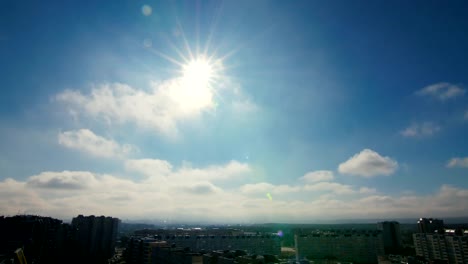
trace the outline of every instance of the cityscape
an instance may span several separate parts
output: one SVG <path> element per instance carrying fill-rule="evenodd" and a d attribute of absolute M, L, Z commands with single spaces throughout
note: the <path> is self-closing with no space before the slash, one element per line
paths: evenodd
<path fill-rule="evenodd" d="M 102 1 L 80 0 L 0 0 L 0 264 L 180 264 L 468 264 L 468 0 L 124 0 Z"/>
<path fill-rule="evenodd" d="M 8 217 L 0 216 L 0 260 L 0 264 L 53 263 L 163 264 L 212 264 L 219 263 L 232 264 L 236 263 L 255 264 L 281 263 L 286 264 L 309 264 L 313 263 L 326 264 L 351 263 L 362 264 L 418 264 L 441 263 L 457 264 L 468 263 L 468 223 L 444 224 L 443 219 L 421 218 L 414 224 L 401 224 L 396 221 L 385 221 L 372 224 L 268 224 L 190 227 L 190 225 L 158 226 L 151 224 L 123 223 L 117 218 L 101 216 L 89 216 L 77 215 L 69 224 L 55 218 L 30 215 L 19 215 Z"/>

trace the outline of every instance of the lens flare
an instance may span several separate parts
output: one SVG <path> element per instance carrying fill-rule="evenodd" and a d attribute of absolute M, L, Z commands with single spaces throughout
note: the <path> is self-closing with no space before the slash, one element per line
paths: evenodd
<path fill-rule="evenodd" d="M 151 6 L 147 5 L 143 5 L 142 8 L 142 14 L 145 16 L 150 16 L 152 14 L 152 10 Z"/>
<path fill-rule="evenodd" d="M 284 235 L 282 230 L 279 230 L 277 233 L 277 234 L 279 237 L 283 237 L 283 235 Z"/>

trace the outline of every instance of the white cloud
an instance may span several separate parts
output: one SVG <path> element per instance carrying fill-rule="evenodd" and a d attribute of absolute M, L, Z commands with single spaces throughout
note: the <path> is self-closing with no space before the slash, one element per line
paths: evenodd
<path fill-rule="evenodd" d="M 22 181 L 6 179 L 0 181 L 0 210 L 4 215 L 22 213 L 48 215 L 61 218 L 68 218 L 81 214 L 111 215 L 125 219 L 158 219 L 170 221 L 265 222 L 277 221 L 300 222 L 323 219 L 356 218 L 356 211 L 369 218 L 419 217 L 423 215 L 444 216 L 444 217 L 457 216 L 468 210 L 468 189 L 457 188 L 449 185 L 443 185 L 433 193 L 417 196 L 413 192 L 403 196 L 399 195 L 378 194 L 374 189 L 365 187 L 358 188 L 333 182 L 320 182 L 303 186 L 277 185 L 262 183 L 242 186 L 232 189 L 219 187 L 210 181 L 196 181 L 188 180 L 184 182 L 160 181 L 153 181 L 149 178 L 142 181 L 121 178 L 111 175 L 80 171 L 65 171 L 61 172 L 44 172 L 30 177 Z M 272 200 L 265 196 L 268 192 L 272 194 Z M 225 164 L 207 167 L 227 167 Z"/>
<path fill-rule="evenodd" d="M 401 135 L 405 137 L 426 137 L 431 136 L 440 131 L 440 126 L 437 125 L 431 122 L 424 122 L 422 123 L 414 123 L 400 132 Z"/>
<path fill-rule="evenodd" d="M 466 112 L 465 110 L 464 119 L 467 120 L 468 120 L 468 109 Z"/>
<path fill-rule="evenodd" d="M 364 194 L 372 194 L 377 192 L 378 191 L 374 188 L 362 187 L 359 189 L 359 193 Z"/>
<path fill-rule="evenodd" d="M 397 170 L 398 166 L 397 162 L 389 157 L 384 157 L 380 155 L 376 152 L 372 150 L 368 149 L 363 149 L 360 153 L 356 154 L 352 157 L 338 166 L 338 171 L 343 174 L 347 174 L 365 177 L 367 178 L 381 175 L 389 175 L 393 173 Z"/>
<path fill-rule="evenodd" d="M 447 167 L 451 168 L 460 167 L 464 168 L 468 168 L 468 157 L 464 157 L 462 158 L 453 158 L 447 163 Z"/>
<path fill-rule="evenodd" d="M 144 175 L 149 177 L 157 175 L 166 176 L 172 172 L 172 165 L 168 162 L 164 160 L 152 159 L 139 159 L 137 160 L 127 160 L 125 163 L 125 168 L 130 171 L 138 172 Z"/>
<path fill-rule="evenodd" d="M 10 179 L 0 181 L 0 211 L 9 214 L 24 212 L 48 214 L 58 217 L 70 217 L 79 213 L 140 217 L 150 217 L 163 214 L 174 216 L 187 210 L 196 210 L 192 215 L 197 215 L 198 209 L 220 210 L 225 207 L 232 207 L 232 203 L 238 201 L 236 194 L 227 193 L 212 182 L 230 180 L 234 177 L 243 177 L 251 173 L 248 165 L 233 161 L 223 165 L 215 165 L 202 168 L 193 168 L 186 165 L 175 170 L 167 161 L 145 159 L 147 160 L 130 160 L 127 165 L 129 170 L 145 173 L 148 177 L 139 181 L 122 178 L 106 174 L 100 174 L 84 171 L 43 172 L 32 176 L 21 182 Z M 8 198 L 3 194 L 9 194 Z M 223 198 L 228 200 L 223 202 Z"/>
<path fill-rule="evenodd" d="M 193 184 L 195 185 L 185 187 L 185 190 L 189 192 L 190 193 L 203 195 L 201 194 L 208 194 L 212 193 L 221 192 L 222 190 L 218 187 L 209 182 L 201 182 L 197 183 Z"/>
<path fill-rule="evenodd" d="M 457 85 L 445 82 L 440 82 L 442 83 L 438 83 L 427 86 L 422 89 L 417 91 L 415 95 L 424 96 L 431 96 L 437 98 L 441 100 L 445 100 L 462 96 L 465 94 L 466 90 Z"/>
<path fill-rule="evenodd" d="M 68 148 L 74 149 L 99 157 L 111 158 L 118 157 L 122 157 L 126 156 L 131 153 L 137 151 L 138 148 L 135 146 L 127 144 L 121 145 L 113 140 L 110 140 L 95 134 L 90 130 L 86 129 L 76 130 L 63 132 L 59 133 L 58 138 L 59 144 Z"/>
<path fill-rule="evenodd" d="M 189 164 L 185 163 L 181 166 L 175 169 L 168 161 L 155 159 L 140 159 L 138 160 L 129 160 L 125 162 L 125 168 L 131 172 L 136 172 L 146 177 L 146 181 L 154 183 L 169 184 L 175 184 L 188 185 L 192 188 L 193 184 L 202 182 L 233 181 L 240 180 L 251 173 L 251 169 L 248 164 L 243 163 L 233 160 L 225 164 L 219 165 L 213 165 L 201 168 L 194 168 Z"/>
<path fill-rule="evenodd" d="M 215 94 L 219 95 L 222 89 L 215 91 L 213 87 L 194 87 L 182 78 L 175 78 L 161 83 L 152 83 L 149 91 L 137 89 L 125 84 L 120 83 L 104 84 L 94 87 L 88 95 L 76 90 L 66 90 L 55 96 L 56 100 L 65 104 L 71 113 L 82 114 L 105 121 L 109 124 L 119 124 L 132 123 L 144 128 L 152 129 L 169 137 L 176 137 L 179 133 L 178 128 L 179 124 L 190 119 L 194 119 L 209 111 L 213 111 L 216 107 Z M 255 105 L 240 93 L 238 98 L 234 92 L 233 98 L 229 97 L 236 105 L 241 104 L 243 109 L 254 109 Z"/>
<path fill-rule="evenodd" d="M 334 182 L 318 182 L 318 183 L 306 185 L 304 188 L 307 191 L 311 191 L 315 192 L 320 191 L 332 192 L 333 193 L 342 195 L 355 194 L 356 192 L 351 185 L 346 185 Z"/>
<path fill-rule="evenodd" d="M 260 183 L 250 184 L 246 184 L 240 187 L 241 192 L 247 194 L 258 194 L 263 196 L 268 193 L 271 193 L 278 194 L 296 192 L 302 189 L 298 186 L 282 185 L 274 185 L 269 183 L 263 182 Z"/>
<path fill-rule="evenodd" d="M 51 189 L 64 189 L 68 190 L 79 189 L 84 189 L 88 187 L 94 183 L 96 179 L 92 173 L 84 171 L 64 171 L 62 172 L 44 172 L 37 175 L 32 176 L 28 179 L 27 184 L 32 187 Z"/>
<path fill-rule="evenodd" d="M 368 194 L 374 193 L 377 191 L 375 189 L 366 187 L 356 188 L 354 186 L 333 182 L 321 181 L 304 185 L 275 185 L 270 183 L 264 182 L 252 184 L 247 184 L 243 185 L 239 188 L 242 193 L 247 194 L 251 194 L 264 196 L 266 193 L 281 194 L 304 192 L 307 193 L 317 193 L 319 192 L 329 194 L 347 195 Z"/>
<path fill-rule="evenodd" d="M 172 180 L 180 179 L 181 180 L 195 179 L 201 181 L 228 180 L 235 180 L 248 174 L 252 171 L 248 164 L 233 160 L 223 165 L 216 165 L 208 166 L 204 168 L 194 168 L 189 165 L 185 165 L 177 170 L 170 176 Z"/>
<path fill-rule="evenodd" d="M 303 177 L 300 178 L 300 180 L 311 183 L 315 182 L 326 181 L 330 181 L 334 179 L 334 176 L 332 171 L 324 170 L 318 170 L 320 171 L 315 171 L 306 173 Z"/>

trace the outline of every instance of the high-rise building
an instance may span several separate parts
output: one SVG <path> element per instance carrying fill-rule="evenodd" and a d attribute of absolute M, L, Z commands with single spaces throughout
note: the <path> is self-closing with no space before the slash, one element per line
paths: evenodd
<path fill-rule="evenodd" d="M 441 230 L 444 228 L 444 224 L 443 220 L 430 218 L 420 218 L 417 223 L 418 227 L 418 232 L 421 233 L 433 233 L 436 231 Z"/>
<path fill-rule="evenodd" d="M 457 264 L 468 263 L 468 231 L 458 232 L 458 233 L 453 230 L 445 230 L 445 233 L 418 233 L 413 235 L 414 244 L 417 256 L 423 257 L 428 260 L 438 260 L 445 261 L 451 264 Z"/>
<path fill-rule="evenodd" d="M 97 217 L 93 215 L 87 216 L 80 215 L 72 219 L 72 227 L 76 229 L 76 236 L 78 256 L 84 260 L 82 261 L 93 261 L 98 262 L 109 259 L 115 253 L 115 246 L 118 230 L 119 219 L 110 217 L 105 217 L 103 216 Z"/>
<path fill-rule="evenodd" d="M 378 229 L 382 232 L 383 243 L 386 254 L 395 253 L 402 247 L 402 241 L 400 229 L 400 225 L 398 222 L 394 221 L 387 221 L 383 222 L 379 222 L 377 225 Z"/>
<path fill-rule="evenodd" d="M 10 255 L 10 253 L 19 248 L 23 249 L 21 254 L 24 254 L 24 258 L 30 263 L 38 262 L 47 263 L 63 263 L 65 256 L 69 255 L 73 245 L 71 236 L 73 231 L 69 225 L 65 224 L 60 220 L 49 217 L 45 217 L 30 215 L 16 215 L 18 216 L 6 217 L 0 216 L 0 255 Z"/>
<path fill-rule="evenodd" d="M 133 264 L 147 264 L 156 263 L 156 262 L 153 256 L 155 249 L 160 248 L 169 248 L 170 246 L 164 241 L 160 241 L 153 238 L 143 237 L 145 238 L 131 238 L 127 246 L 126 251 L 126 263 Z"/>
<path fill-rule="evenodd" d="M 373 230 L 361 231 L 351 230 L 353 231 L 334 231 L 314 233 L 304 234 L 295 234 L 295 240 L 297 259 L 317 259 L 315 260 L 332 259 L 342 261 L 362 263 L 376 263 L 379 255 L 383 255 L 384 251 L 382 237 L 382 232 Z"/>

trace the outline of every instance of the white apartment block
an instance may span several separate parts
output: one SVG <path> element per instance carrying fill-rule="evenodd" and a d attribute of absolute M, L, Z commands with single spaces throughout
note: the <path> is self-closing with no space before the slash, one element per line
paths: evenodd
<path fill-rule="evenodd" d="M 449 230 L 446 234 L 428 233 L 421 233 L 413 234 L 414 246 L 415 244 L 416 255 L 424 257 L 428 260 L 442 260 L 447 261 L 452 264 L 459 264 L 468 263 L 468 232 L 466 231 L 461 235 L 455 235 Z"/>

